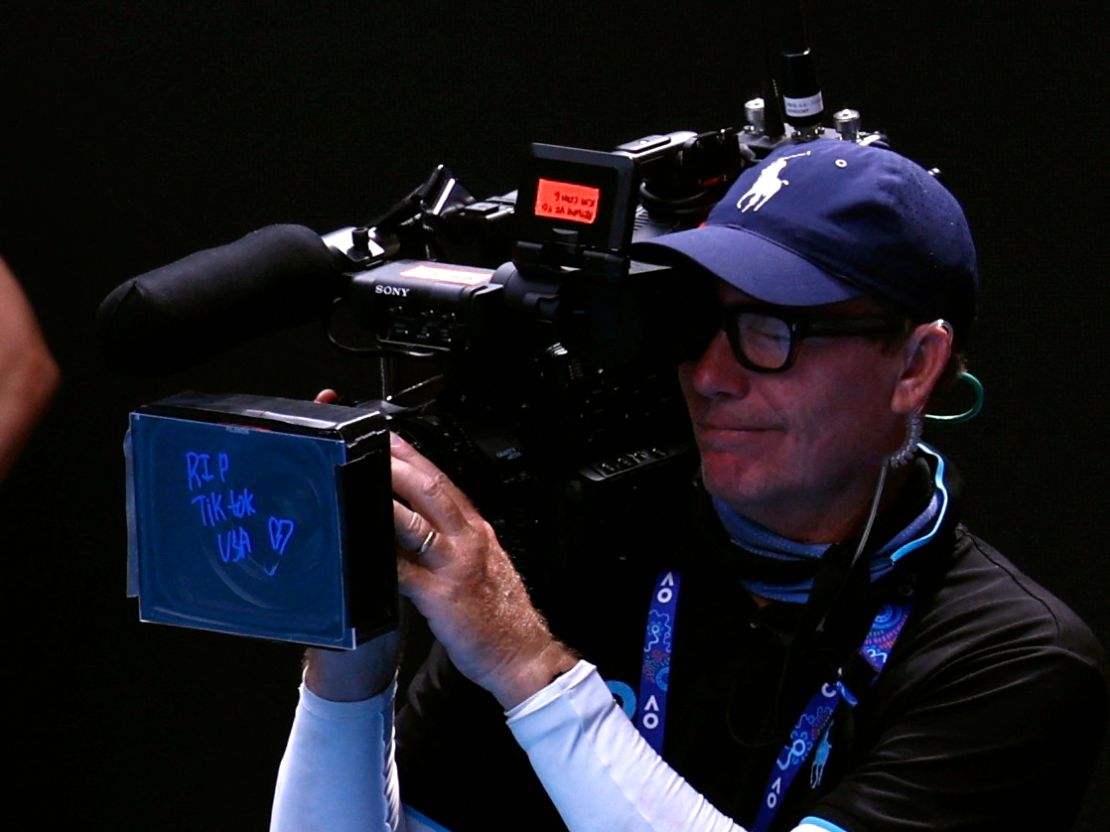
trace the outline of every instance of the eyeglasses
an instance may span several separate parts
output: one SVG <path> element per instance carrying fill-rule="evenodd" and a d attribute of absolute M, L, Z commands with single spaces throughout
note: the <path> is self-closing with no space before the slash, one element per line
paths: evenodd
<path fill-rule="evenodd" d="M 746 305 L 724 308 L 723 319 L 713 333 L 723 328 L 736 360 L 748 370 L 765 373 L 781 372 L 790 368 L 795 361 L 798 343 L 806 338 L 835 336 L 879 337 L 909 334 L 911 324 L 907 319 L 878 316 L 844 317 L 816 317 L 811 313 L 792 313 L 777 306 Z M 700 335 L 701 349 L 691 356 L 692 350 L 687 350 L 687 357 L 696 358 L 703 352 L 709 341 L 703 319 Z M 694 342 L 686 342 L 692 347 Z"/>

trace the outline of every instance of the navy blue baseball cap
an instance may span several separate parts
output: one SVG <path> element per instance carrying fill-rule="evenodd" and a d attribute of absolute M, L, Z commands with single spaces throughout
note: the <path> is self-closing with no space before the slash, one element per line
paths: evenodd
<path fill-rule="evenodd" d="M 965 335 L 974 317 L 979 293 L 975 250 L 964 212 L 949 191 L 930 172 L 884 146 L 824 138 L 780 146 L 757 165 L 745 170 L 700 227 L 665 235 L 632 246 L 632 255 L 640 260 L 669 264 L 688 260 L 762 302 L 787 306 L 812 306 L 870 296 L 920 321 L 944 318 L 954 325 L 957 335 Z"/>

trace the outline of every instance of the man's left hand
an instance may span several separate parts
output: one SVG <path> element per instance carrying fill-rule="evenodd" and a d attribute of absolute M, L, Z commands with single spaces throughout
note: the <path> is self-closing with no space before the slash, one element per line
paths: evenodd
<path fill-rule="evenodd" d="M 393 489 L 401 501 L 394 501 L 400 591 L 414 602 L 458 669 L 472 681 L 491 692 L 507 711 L 577 663 L 572 652 L 553 638 L 542 615 L 534 608 L 520 577 L 491 527 L 447 476 L 400 437 L 391 436 Z"/>

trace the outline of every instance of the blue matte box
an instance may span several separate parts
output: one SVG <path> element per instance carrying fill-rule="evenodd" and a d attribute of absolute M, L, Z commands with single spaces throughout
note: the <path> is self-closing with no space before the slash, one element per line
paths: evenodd
<path fill-rule="evenodd" d="M 139 598 L 139 617 L 145 621 L 317 646 L 351 648 L 372 635 L 396 627 L 398 606 L 393 531 L 388 431 L 382 411 L 371 407 L 349 407 L 259 396 L 183 393 L 132 411 L 125 443 L 128 493 L 128 596 Z"/>

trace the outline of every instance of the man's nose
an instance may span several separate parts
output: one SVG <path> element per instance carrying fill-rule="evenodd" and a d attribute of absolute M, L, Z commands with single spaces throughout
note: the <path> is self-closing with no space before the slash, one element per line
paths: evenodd
<path fill-rule="evenodd" d="M 723 395 L 740 396 L 746 395 L 750 388 L 750 373 L 736 360 L 727 337 L 723 331 L 718 331 L 694 365 L 691 380 L 693 387 L 700 394 L 709 398 Z"/>

